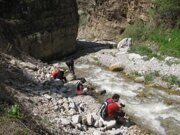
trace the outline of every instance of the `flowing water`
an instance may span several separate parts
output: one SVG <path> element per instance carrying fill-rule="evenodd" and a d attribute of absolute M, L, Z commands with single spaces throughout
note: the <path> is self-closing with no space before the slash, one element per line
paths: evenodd
<path fill-rule="evenodd" d="M 126 105 L 125 110 L 128 115 L 134 118 L 135 122 L 147 128 L 157 134 L 165 135 L 174 134 L 172 135 L 179 134 L 180 132 L 180 96 L 176 95 L 170 95 L 164 91 L 160 89 L 152 88 L 147 88 L 143 85 L 139 83 L 136 83 L 125 78 L 124 78 L 122 74 L 115 72 L 108 71 L 95 65 L 89 64 L 80 64 L 75 66 L 76 70 L 81 72 L 85 78 L 99 89 L 106 90 L 108 95 L 109 94 L 118 93 L 121 97 L 121 102 L 125 104 Z"/>

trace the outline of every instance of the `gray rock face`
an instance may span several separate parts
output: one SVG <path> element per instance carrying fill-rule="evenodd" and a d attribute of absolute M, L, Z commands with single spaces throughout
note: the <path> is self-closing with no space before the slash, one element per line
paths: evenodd
<path fill-rule="evenodd" d="M 16 0 L 9 2 L 5 0 L 1 0 L 0 3 L 1 6 L 0 11 L 1 15 L 0 24 L 0 50 L 4 52 L 11 53 L 18 55 L 19 51 L 23 51 L 37 58 L 44 59 L 48 59 L 59 58 L 75 51 L 76 38 L 78 29 L 78 15 L 76 1 L 72 0 L 68 0 L 64 1 L 60 0 L 53 1 L 45 0 L 37 0 L 27 1 L 23 0 L 23 1 Z"/>

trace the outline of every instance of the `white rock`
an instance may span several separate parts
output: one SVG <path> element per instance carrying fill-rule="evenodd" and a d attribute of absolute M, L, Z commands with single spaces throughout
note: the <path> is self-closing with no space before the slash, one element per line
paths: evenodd
<path fill-rule="evenodd" d="M 92 124 L 93 126 L 93 118 L 91 114 L 88 114 L 86 118 L 87 118 L 87 125 L 91 126 Z"/>
<path fill-rule="evenodd" d="M 69 73 L 66 77 L 67 81 L 71 81 L 75 79 L 75 76 L 71 73 Z"/>
<path fill-rule="evenodd" d="M 78 115 L 74 115 L 72 118 L 72 123 L 75 124 L 80 123 L 82 120 L 82 116 Z"/>
<path fill-rule="evenodd" d="M 136 76 L 135 81 L 140 83 L 145 82 L 145 80 L 144 76 L 140 76 L 142 77 L 137 77 Z"/>
<path fill-rule="evenodd" d="M 61 123 L 61 124 L 65 125 L 69 125 L 70 124 L 70 120 L 63 118 L 60 119 Z"/>
<path fill-rule="evenodd" d="M 104 134 L 100 131 L 96 130 L 93 132 L 93 135 L 102 135 Z"/>
<path fill-rule="evenodd" d="M 62 101 L 61 99 L 57 101 L 57 103 L 58 105 L 62 105 L 63 103 L 63 99 Z"/>
<path fill-rule="evenodd" d="M 45 93 L 44 97 L 49 100 L 53 99 L 52 98 L 50 95 L 46 94 Z"/>
<path fill-rule="evenodd" d="M 74 102 L 72 102 L 69 104 L 69 108 L 76 109 L 76 106 Z"/>
<path fill-rule="evenodd" d="M 116 129 L 118 130 L 112 130 L 107 133 L 110 133 L 112 135 L 118 135 L 122 133 L 120 129 Z"/>
<path fill-rule="evenodd" d="M 131 42 L 132 39 L 130 38 L 125 38 L 119 42 L 117 46 L 117 49 L 121 50 L 121 48 L 128 48 L 132 45 Z"/>
<path fill-rule="evenodd" d="M 77 113 L 75 109 L 71 109 L 68 111 L 70 115 L 75 115 Z"/>
<path fill-rule="evenodd" d="M 14 67 L 17 63 L 13 58 L 10 62 L 10 64 L 14 65 Z"/>

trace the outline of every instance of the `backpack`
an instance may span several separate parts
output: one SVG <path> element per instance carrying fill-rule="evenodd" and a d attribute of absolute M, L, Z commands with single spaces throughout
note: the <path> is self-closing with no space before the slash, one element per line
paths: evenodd
<path fill-rule="evenodd" d="M 100 115 L 102 119 L 103 117 L 104 121 L 108 116 L 108 105 L 114 102 L 115 101 L 108 101 L 108 99 L 101 105 L 100 110 Z"/>

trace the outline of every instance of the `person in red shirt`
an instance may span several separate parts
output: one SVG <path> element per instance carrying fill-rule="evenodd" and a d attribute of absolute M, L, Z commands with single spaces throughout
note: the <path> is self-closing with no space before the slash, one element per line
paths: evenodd
<path fill-rule="evenodd" d="M 112 97 L 112 98 L 107 99 L 108 104 L 107 107 L 107 111 L 108 115 L 107 119 L 113 119 L 117 120 L 125 116 L 125 114 L 122 109 L 122 107 L 126 106 L 122 104 L 120 104 L 118 103 L 120 96 L 118 94 L 114 94 Z"/>
<path fill-rule="evenodd" d="M 62 82 L 66 83 L 67 81 L 66 77 L 64 75 L 64 70 L 61 68 L 57 68 L 59 69 L 54 70 L 51 75 L 52 78 L 56 79 L 60 79 Z"/>

